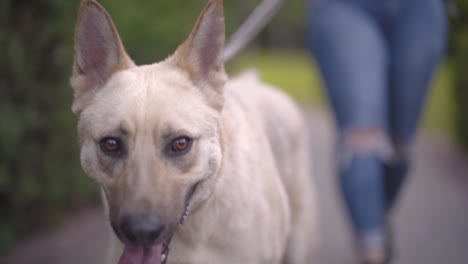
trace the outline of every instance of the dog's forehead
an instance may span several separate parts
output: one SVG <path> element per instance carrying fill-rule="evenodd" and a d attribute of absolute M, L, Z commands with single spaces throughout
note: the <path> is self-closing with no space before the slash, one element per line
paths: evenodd
<path fill-rule="evenodd" d="M 161 64 L 137 67 L 116 73 L 102 89 L 98 92 L 89 108 L 84 112 L 84 116 L 98 133 L 103 130 L 118 126 L 123 122 L 129 123 L 133 126 L 150 125 L 149 123 L 167 125 L 169 123 L 180 127 L 180 123 L 199 122 L 203 119 L 212 118 L 213 111 L 205 102 L 203 95 L 190 81 L 188 77 L 178 70 Z"/>
<path fill-rule="evenodd" d="M 113 88 L 120 88 L 132 93 L 139 94 L 151 95 L 152 92 L 156 95 L 162 95 L 166 96 L 175 93 L 180 93 L 189 89 L 192 85 L 187 75 L 176 67 L 173 67 L 164 62 L 150 65 L 139 66 L 118 72 L 113 76 L 107 85 Z"/>
<path fill-rule="evenodd" d="M 195 99 L 200 96 L 199 90 L 193 88 L 191 83 L 187 77 L 180 71 L 160 64 L 151 65 L 136 67 L 116 73 L 96 95 L 94 102 L 96 104 L 101 104 L 110 107 L 115 108 L 132 106 L 134 108 L 142 107 L 145 103 L 159 108 L 160 110 L 166 106 L 170 106 L 179 101 L 184 99 L 187 103 L 196 101 Z"/>

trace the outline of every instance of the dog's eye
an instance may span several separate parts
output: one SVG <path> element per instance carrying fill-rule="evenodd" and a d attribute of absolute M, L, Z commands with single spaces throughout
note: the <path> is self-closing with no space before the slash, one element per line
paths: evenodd
<path fill-rule="evenodd" d="M 119 139 L 110 137 L 106 137 L 100 141 L 100 147 L 103 152 L 108 155 L 120 155 L 121 153 L 121 143 Z"/>
<path fill-rule="evenodd" d="M 185 136 L 184 137 L 180 137 L 176 139 L 172 142 L 171 149 L 171 151 L 175 153 L 180 154 L 187 152 L 190 148 L 193 140 Z"/>

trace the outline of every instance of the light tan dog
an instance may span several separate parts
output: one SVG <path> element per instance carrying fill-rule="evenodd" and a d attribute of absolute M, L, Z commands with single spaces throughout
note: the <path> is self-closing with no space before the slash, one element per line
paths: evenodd
<path fill-rule="evenodd" d="M 104 204 L 112 229 L 109 263 L 134 264 L 167 263 L 311 263 L 316 246 L 317 236 L 315 199 L 308 165 L 310 161 L 308 136 L 304 122 L 298 109 L 286 95 L 260 82 L 254 74 L 248 73 L 227 82 L 222 57 L 225 36 L 222 0 L 210 0 L 187 40 L 166 61 L 144 66 L 136 66 L 127 55 L 109 15 L 98 3 L 92 0 L 83 0 L 80 7 L 75 35 L 75 61 L 71 82 L 74 92 L 73 112 L 79 117 L 78 127 L 81 150 L 81 161 L 83 169 L 102 189 Z"/>

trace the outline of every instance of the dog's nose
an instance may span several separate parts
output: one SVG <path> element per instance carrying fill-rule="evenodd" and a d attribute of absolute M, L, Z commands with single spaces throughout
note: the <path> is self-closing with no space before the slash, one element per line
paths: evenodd
<path fill-rule="evenodd" d="M 147 245 L 152 244 L 158 239 L 164 229 L 164 226 L 160 218 L 157 214 L 146 214 L 144 215 L 128 215 L 122 218 L 120 225 L 121 232 L 127 240 L 132 243 L 137 244 Z"/>

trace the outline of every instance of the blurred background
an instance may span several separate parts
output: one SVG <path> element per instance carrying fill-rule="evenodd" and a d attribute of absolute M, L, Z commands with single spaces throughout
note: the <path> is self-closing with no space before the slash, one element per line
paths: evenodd
<path fill-rule="evenodd" d="M 85 236 L 79 229 L 79 225 L 95 235 L 105 232 L 95 225 L 105 220 L 98 214 L 99 198 L 97 189 L 80 169 L 76 130 L 76 120 L 70 109 L 72 94 L 69 84 L 72 60 L 73 31 L 79 1 L 49 0 L 0 0 L 0 263 L 2 257 L 24 257 L 30 252 L 44 258 L 33 263 L 98 263 L 89 256 L 89 262 L 53 259 L 56 255 L 43 251 L 52 250 L 67 252 L 65 241 Z M 328 138 L 332 125 L 319 74 L 305 46 L 304 23 L 305 15 L 304 0 L 287 0 L 280 12 L 245 51 L 226 66 L 231 75 L 248 68 L 256 67 L 264 80 L 284 89 L 303 106 L 311 122 L 312 130 L 320 140 L 322 133 L 326 143 L 333 141 Z M 428 136 L 421 151 L 450 153 L 443 157 L 448 160 L 447 170 L 438 172 L 446 178 L 451 174 L 462 175 L 445 192 L 451 193 L 468 181 L 468 172 L 463 170 L 467 160 L 465 154 L 468 149 L 468 0 L 457 0 L 455 9 L 451 8 L 451 38 L 448 56 L 438 72 L 424 118 L 423 134 Z M 147 0 L 128 1 L 120 0 L 99 0 L 112 15 L 128 52 L 138 65 L 165 59 L 188 34 L 206 0 L 173 0 L 169 1 Z M 256 0 L 225 1 L 228 36 L 236 29 L 260 1 Z M 466 224 L 457 226 L 453 234 L 459 234 L 459 242 L 447 240 L 455 246 L 468 248 Z M 330 190 L 325 195 L 338 199 L 337 203 L 328 206 L 341 208 L 340 202 L 333 190 L 333 179 L 321 180 Z M 459 202 L 468 197 L 468 188 L 462 188 L 465 192 L 453 199 L 461 205 L 452 211 L 468 210 L 466 201 Z M 325 145 L 326 151 L 316 154 L 319 160 L 328 158 L 331 146 Z M 466 253 L 460 252 L 457 258 L 438 263 L 468 263 L 460 260 Z M 336 238 L 325 238 L 324 243 L 334 247 L 344 242 L 334 242 Z M 82 241 L 98 244 L 103 238 L 84 237 Z M 57 243 L 50 247 L 35 249 L 37 244 Z M 344 218 L 342 213 L 324 213 L 328 216 Z M 24 258 L 13 263 L 32 263 Z M 423 161 L 434 166 L 438 165 L 437 161 Z M 467 221 L 466 214 L 458 217 L 460 221 Z M 435 140 L 443 143 L 429 147 Z M 349 248 L 344 250 L 343 257 L 350 252 Z M 318 166 L 316 170 L 332 170 Z M 322 263 L 334 263 L 330 259 Z M 435 212 L 428 210 L 429 217 Z M 417 261 L 407 263 L 430 263 Z M 345 220 L 336 220 L 338 225 Z M 451 200 L 447 206 L 454 206 Z"/>

